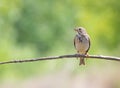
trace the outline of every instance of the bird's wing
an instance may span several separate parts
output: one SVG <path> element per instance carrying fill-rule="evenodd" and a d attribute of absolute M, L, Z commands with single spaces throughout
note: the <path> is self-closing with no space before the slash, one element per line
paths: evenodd
<path fill-rule="evenodd" d="M 75 35 L 74 42 L 74 47 L 76 48 L 75 44 L 75 40 L 76 36 Z"/>
<path fill-rule="evenodd" d="M 89 43 L 89 47 L 86 52 L 87 53 L 90 48 L 91 44 L 89 35 L 88 38 L 87 38 Z"/>

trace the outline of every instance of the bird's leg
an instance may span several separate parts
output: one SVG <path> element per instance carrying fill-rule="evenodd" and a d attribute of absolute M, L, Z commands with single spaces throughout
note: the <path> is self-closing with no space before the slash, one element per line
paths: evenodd
<path fill-rule="evenodd" d="M 87 53 L 84 55 L 87 57 L 90 55 Z"/>

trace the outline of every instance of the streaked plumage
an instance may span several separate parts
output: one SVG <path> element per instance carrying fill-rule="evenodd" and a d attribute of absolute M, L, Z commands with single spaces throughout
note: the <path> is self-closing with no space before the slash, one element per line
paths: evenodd
<path fill-rule="evenodd" d="M 77 27 L 76 29 L 75 27 L 75 31 L 77 31 L 77 33 L 74 39 L 74 45 L 76 49 L 78 54 L 85 55 L 86 55 L 90 47 L 90 40 L 89 36 L 86 31 L 85 28 L 81 27 Z M 85 64 L 85 62 L 83 57 L 80 57 L 80 61 L 79 65 L 83 64 L 84 66 Z"/>

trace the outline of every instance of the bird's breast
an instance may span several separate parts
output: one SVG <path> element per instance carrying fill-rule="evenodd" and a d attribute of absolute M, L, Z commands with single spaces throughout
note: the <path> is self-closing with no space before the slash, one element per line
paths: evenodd
<path fill-rule="evenodd" d="M 81 37 L 81 40 L 83 41 L 78 40 L 80 39 L 77 35 L 75 38 L 75 45 L 77 52 L 78 50 L 80 54 L 85 54 L 89 47 L 89 40 L 87 38 L 83 37 Z"/>

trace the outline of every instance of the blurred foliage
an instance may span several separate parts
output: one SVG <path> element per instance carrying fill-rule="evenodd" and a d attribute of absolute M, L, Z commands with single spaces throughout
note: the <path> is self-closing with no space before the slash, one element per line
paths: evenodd
<path fill-rule="evenodd" d="M 120 13 L 120 1 L 116 0 L 100 0 L 102 1 L 96 0 L 0 0 L 0 61 L 12 60 L 13 58 L 17 59 L 21 59 L 40 57 L 44 56 L 57 55 L 76 53 L 76 52 L 73 45 L 73 40 L 75 33 L 73 29 L 77 26 L 82 26 L 86 28 L 91 38 L 92 45 L 89 53 L 92 54 L 96 54 L 109 55 L 120 56 L 119 51 L 120 53 L 120 21 L 119 17 Z M 67 60 L 61 60 L 49 61 L 35 62 L 31 64 L 29 63 L 20 64 L 12 65 L 0 66 L 0 77 L 11 77 L 9 76 L 15 77 L 13 76 L 21 77 L 28 76 L 34 74 L 42 74 L 53 71 L 59 69 L 67 63 L 72 63 L 78 65 L 78 61 L 75 62 L 75 59 Z M 89 63 L 90 61 L 86 62 Z M 92 60 L 91 63 L 92 65 Z"/>

